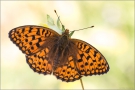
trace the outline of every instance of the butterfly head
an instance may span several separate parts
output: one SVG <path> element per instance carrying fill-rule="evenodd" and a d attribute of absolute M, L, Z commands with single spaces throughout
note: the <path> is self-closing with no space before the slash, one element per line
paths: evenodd
<path fill-rule="evenodd" d="M 61 34 L 64 36 L 70 37 L 69 36 L 69 30 L 67 29 Z"/>

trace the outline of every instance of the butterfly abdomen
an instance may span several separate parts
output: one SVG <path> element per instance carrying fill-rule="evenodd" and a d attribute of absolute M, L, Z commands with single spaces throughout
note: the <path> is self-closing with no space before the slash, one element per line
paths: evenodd
<path fill-rule="evenodd" d="M 65 62 L 68 62 L 69 53 L 70 49 L 69 51 L 70 47 L 69 48 L 70 44 L 69 46 L 70 43 L 69 42 L 70 38 L 69 40 L 69 34 L 66 32 L 64 33 L 59 37 L 57 39 L 55 38 L 56 39 L 52 41 L 54 41 L 53 46 L 50 47 L 50 50 L 53 51 L 49 53 L 49 57 L 51 57 L 51 60 L 53 64 L 52 66 L 54 70 L 58 67 L 60 66 L 64 66 L 63 65 L 67 63 Z"/>

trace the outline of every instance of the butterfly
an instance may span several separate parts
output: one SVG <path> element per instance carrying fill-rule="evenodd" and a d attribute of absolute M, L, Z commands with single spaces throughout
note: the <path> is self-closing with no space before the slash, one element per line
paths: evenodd
<path fill-rule="evenodd" d="M 26 60 L 31 69 L 35 72 L 46 75 L 48 74 L 52 74 L 58 78 L 56 79 L 59 79 L 66 82 L 71 82 L 79 79 L 83 76 L 100 75 L 108 72 L 109 70 L 109 65 L 105 58 L 96 48 L 84 41 L 77 39 L 72 39 L 69 35 L 69 31 L 67 28 L 62 34 L 62 35 L 59 34 L 55 31 L 49 28 L 41 26 L 33 25 L 26 25 L 24 26 L 16 27 L 9 32 L 9 37 L 12 42 L 17 46 L 18 46 L 21 51 L 25 54 L 26 58 Z"/>

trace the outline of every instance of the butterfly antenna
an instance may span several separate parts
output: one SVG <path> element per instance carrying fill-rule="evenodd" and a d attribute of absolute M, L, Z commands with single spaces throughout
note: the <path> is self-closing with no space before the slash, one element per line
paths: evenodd
<path fill-rule="evenodd" d="M 78 31 L 90 28 L 93 28 L 95 26 L 89 26 L 91 27 L 81 28 L 83 29 L 73 30 L 74 31 Z M 71 30 L 70 32 L 72 32 Z"/>
<path fill-rule="evenodd" d="M 59 17 L 57 13 L 55 9 L 54 11 L 56 14 L 59 19 Z M 63 26 L 63 25 L 60 19 L 59 20 L 60 22 L 62 26 Z"/>

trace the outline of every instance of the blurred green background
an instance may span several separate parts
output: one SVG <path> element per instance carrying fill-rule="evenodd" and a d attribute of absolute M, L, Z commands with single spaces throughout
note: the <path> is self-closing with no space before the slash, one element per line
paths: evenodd
<path fill-rule="evenodd" d="M 48 14 L 56 21 L 57 17 L 53 10 L 56 9 L 58 13 L 63 24 L 70 30 L 74 30 L 79 29 L 93 25 L 96 27 L 88 29 L 81 31 L 75 32 L 72 38 L 75 38 L 83 40 L 89 43 L 98 49 L 106 58 L 110 66 L 110 69 L 108 73 L 103 75 L 98 76 L 88 76 L 82 78 L 84 85 L 84 89 L 125 89 L 129 90 L 130 89 L 134 89 L 134 1 L 1 1 L 1 89 L 73 89 L 81 89 L 81 85 L 79 80 L 72 82 L 68 83 L 57 80 L 55 76 L 51 75 L 46 75 L 46 76 L 35 73 L 31 70 L 26 62 L 25 55 L 9 40 L 8 36 L 8 32 L 12 29 L 19 26 L 26 25 L 38 25 L 42 23 L 46 23 L 46 15 Z"/>

